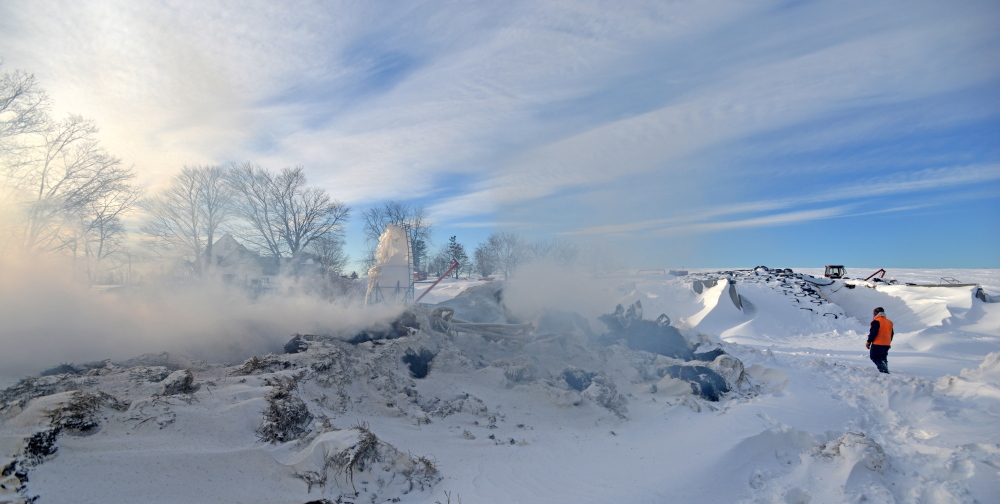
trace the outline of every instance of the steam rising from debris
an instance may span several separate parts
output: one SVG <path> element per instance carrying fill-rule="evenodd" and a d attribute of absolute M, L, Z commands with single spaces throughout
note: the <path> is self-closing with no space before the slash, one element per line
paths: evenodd
<path fill-rule="evenodd" d="M 607 312 L 618 302 L 613 281 L 577 271 L 574 267 L 552 261 L 534 261 L 521 266 L 508 282 L 504 292 L 504 302 L 508 309 L 519 318 L 527 320 L 534 320 L 546 309 L 575 312 L 591 320 Z"/>
<path fill-rule="evenodd" d="M 73 280 L 72 267 L 66 262 L 36 257 L 30 260 L 0 259 L 0 385 L 63 363 L 81 363 L 106 359 L 123 360 L 145 353 L 168 351 L 211 362 L 240 362 L 250 356 L 280 350 L 292 333 L 325 334 L 354 331 L 394 316 L 399 309 L 385 306 L 367 309 L 346 303 L 334 304 L 308 296 L 265 296 L 251 302 L 241 291 L 206 282 L 198 285 L 146 287 L 98 293 Z"/>

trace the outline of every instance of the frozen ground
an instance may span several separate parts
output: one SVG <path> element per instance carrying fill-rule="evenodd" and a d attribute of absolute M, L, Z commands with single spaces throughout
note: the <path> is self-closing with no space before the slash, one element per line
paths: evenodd
<path fill-rule="evenodd" d="M 215 365 L 163 354 L 21 382 L 0 395 L 0 464 L 5 464 L 0 503 L 38 496 L 37 502 L 229 502 L 238 503 L 375 502 L 603 502 L 946 503 L 996 502 L 1000 486 L 1000 304 L 982 303 L 970 287 L 913 287 L 844 281 L 817 287 L 809 278 L 768 271 L 694 270 L 687 276 L 628 272 L 592 280 L 543 278 L 541 283 L 492 284 L 459 296 L 460 291 L 487 283 L 448 279 L 423 301 L 454 307 L 455 317 L 480 322 L 533 322 L 532 337 L 495 340 L 464 332 L 447 334 L 433 322 L 430 307 L 416 312 L 419 329 L 404 337 L 351 344 L 345 338 L 306 338 L 299 353 L 261 356 L 238 366 Z M 709 352 L 711 361 L 690 361 L 628 348 L 597 315 L 639 302 L 646 322 L 662 313 L 695 352 Z M 863 346 L 872 307 L 883 306 L 898 331 L 889 357 L 890 375 L 878 375 Z M 889 270 L 900 283 L 937 283 L 943 276 L 981 285 L 992 295 L 1000 294 L 999 270 Z M 721 376 L 729 390 L 716 402 L 696 393 L 706 376 Z M 675 377 L 678 370 L 696 370 L 701 378 Z M 796 273 L 822 274 L 820 269 L 795 269 Z M 372 334 L 391 334 L 386 325 Z"/>

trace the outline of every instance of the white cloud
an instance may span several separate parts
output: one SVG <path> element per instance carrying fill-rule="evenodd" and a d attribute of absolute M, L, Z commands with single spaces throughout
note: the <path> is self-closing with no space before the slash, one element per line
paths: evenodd
<path fill-rule="evenodd" d="M 725 231 L 738 229 L 787 225 L 809 221 L 833 218 L 844 215 L 851 207 L 846 205 L 828 208 L 797 211 L 731 221 L 709 222 L 661 228 L 650 234 L 654 236 L 670 236 Z"/>
<path fill-rule="evenodd" d="M 470 6 L 431 2 L 388 5 L 359 2 L 252 3 L 204 2 L 34 2 L 13 0 L 0 6 L 0 43 L 9 66 L 35 71 L 61 111 L 79 112 L 98 121 L 109 149 L 137 166 L 145 183 L 159 184 L 183 164 L 251 160 L 273 167 L 304 164 L 311 179 L 351 205 L 386 199 L 427 198 L 435 221 L 498 214 L 500 222 L 525 222 L 501 213 L 531 203 L 548 220 L 559 221 L 569 209 L 545 204 L 574 191 L 594 191 L 627 179 L 648 180 L 643 186 L 606 194 L 628 204 L 701 190 L 706 183 L 705 166 L 691 160 L 706 151 L 723 151 L 753 136 L 879 106 L 925 100 L 996 81 L 1000 67 L 982 64 L 1000 55 L 989 3 L 955 6 L 919 1 L 903 8 L 892 2 L 817 2 L 789 5 L 779 2 L 508 2 Z M 725 216 L 790 210 L 805 203 L 791 199 L 668 213 L 624 222 L 579 227 L 577 234 L 603 234 L 695 226 Z M 760 151 L 808 149 L 882 135 L 885 123 L 859 118 L 868 127 L 832 134 L 823 129 L 807 139 L 809 146 L 770 144 Z M 918 174 L 894 183 L 918 191 L 922 180 L 946 180 Z M 377 73 L 397 52 L 405 62 L 398 73 Z M 808 191 L 802 198 L 833 202 L 850 196 Z M 708 171 L 724 186 L 732 171 L 723 165 Z M 454 176 L 464 183 L 443 191 Z"/>
<path fill-rule="evenodd" d="M 925 169 L 915 172 L 894 174 L 885 178 L 872 178 L 855 183 L 818 191 L 795 197 L 711 206 L 675 217 L 585 227 L 563 233 L 567 235 L 614 235 L 642 233 L 648 236 L 671 235 L 725 230 L 736 227 L 775 225 L 789 223 L 791 219 L 812 220 L 814 210 L 801 210 L 724 222 L 711 222 L 717 218 L 732 215 L 774 212 L 793 208 L 840 201 L 844 202 L 862 200 L 877 204 L 880 199 L 888 196 L 932 190 L 942 190 L 985 183 L 1000 180 L 1000 165 L 975 165 Z M 842 214 L 824 214 L 831 209 L 819 210 L 824 219 Z M 919 208 L 916 206 L 905 206 L 890 211 Z M 876 210 L 868 213 L 881 213 L 888 210 Z M 848 205 L 835 208 L 846 209 Z M 685 221 L 693 224 L 682 225 Z M 865 215 L 855 213 L 850 216 Z"/>

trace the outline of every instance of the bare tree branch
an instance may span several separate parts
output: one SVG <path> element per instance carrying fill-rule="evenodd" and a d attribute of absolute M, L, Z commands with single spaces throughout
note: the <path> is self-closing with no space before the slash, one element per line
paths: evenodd
<path fill-rule="evenodd" d="M 374 253 L 380 237 L 388 225 L 396 225 L 407 229 L 412 244 L 422 242 L 423 246 L 415 246 L 414 251 L 421 250 L 425 252 L 429 243 L 432 225 L 426 218 L 426 212 L 423 206 L 414 207 L 408 204 L 395 201 L 387 201 L 369 208 L 361 214 L 367 249 L 366 255 L 362 260 L 365 267 L 370 268 L 374 263 Z M 414 257 L 415 266 L 419 267 L 422 257 Z"/>
<path fill-rule="evenodd" d="M 154 239 L 155 243 L 166 249 L 176 251 L 196 276 L 202 276 L 210 266 L 211 248 L 214 243 L 216 233 L 229 215 L 232 197 L 231 190 L 225 179 L 225 170 L 218 166 L 200 166 L 196 167 L 185 167 L 172 181 L 171 185 L 161 194 L 143 201 L 142 206 L 148 214 L 148 220 L 142 227 L 143 232 Z"/>
<path fill-rule="evenodd" d="M 351 211 L 344 203 L 331 199 L 325 190 L 308 186 L 303 167 L 287 168 L 274 175 L 257 165 L 249 162 L 241 165 L 235 165 L 230 169 L 229 180 L 236 193 L 236 211 L 249 227 L 243 236 L 251 243 L 277 257 L 286 255 L 296 256 L 317 239 L 334 236 L 340 232 Z"/>

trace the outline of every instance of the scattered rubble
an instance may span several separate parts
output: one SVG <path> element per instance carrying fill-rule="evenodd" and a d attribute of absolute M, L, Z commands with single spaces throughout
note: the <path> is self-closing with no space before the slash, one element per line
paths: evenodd
<path fill-rule="evenodd" d="M 313 419 L 305 403 L 296 393 L 296 384 L 294 380 L 286 376 L 278 375 L 271 378 L 265 379 L 265 383 L 273 388 L 266 398 L 269 407 L 264 411 L 264 421 L 257 430 L 257 434 L 262 441 L 273 443 L 285 442 L 299 438 L 306 433 L 306 426 Z"/>
<path fill-rule="evenodd" d="M 688 397 L 718 402 L 733 393 L 752 394 L 741 362 L 701 337 L 685 337 L 665 315 L 645 321 L 639 302 L 601 317 L 609 331 L 597 336 L 585 318 L 573 313 L 545 311 L 537 321 L 517 320 L 504 305 L 502 285 L 498 282 L 471 289 L 442 306 L 414 306 L 380 327 L 349 335 L 293 335 L 281 354 L 253 356 L 238 366 L 211 365 L 173 354 L 148 354 L 124 362 L 82 366 L 62 364 L 50 376 L 27 378 L 0 393 L 0 418 L 15 416 L 35 401 L 67 394 L 58 407 L 47 411 L 48 426 L 28 437 L 17 459 L 5 465 L 5 476 L 22 475 L 26 483 L 29 469 L 58 454 L 60 434 L 86 435 L 101 429 L 101 411 L 121 412 L 119 420 L 133 429 L 179 428 L 177 408 L 199 403 L 220 380 L 233 380 L 248 387 L 271 387 L 263 396 L 262 421 L 253 429 L 260 442 L 274 447 L 277 459 L 311 490 L 334 496 L 332 488 L 356 500 L 375 501 L 389 489 L 396 495 L 429 488 L 442 479 L 430 459 L 403 453 L 378 439 L 366 425 L 336 430 L 329 419 L 389 416 L 409 419 L 416 427 L 449 418 L 469 422 L 458 432 L 465 440 L 517 447 L 527 442 L 504 434 L 505 415 L 469 391 L 457 390 L 452 394 L 428 393 L 422 384 L 438 375 L 459 374 L 499 380 L 518 393 L 536 395 L 562 408 L 595 406 L 616 421 L 628 420 L 629 391 L 644 383 L 653 394 L 666 378 L 689 386 Z M 118 399 L 101 389 L 112 381 L 129 399 Z M 499 434 L 473 434 L 475 428 L 494 430 Z M 450 316 L 434 318 L 435 311 Z"/>
<path fill-rule="evenodd" d="M 181 370 L 175 371 L 162 380 L 163 386 L 160 395 L 166 395 L 191 394 L 200 389 L 201 385 L 194 382 L 194 377 L 190 370 Z"/>

